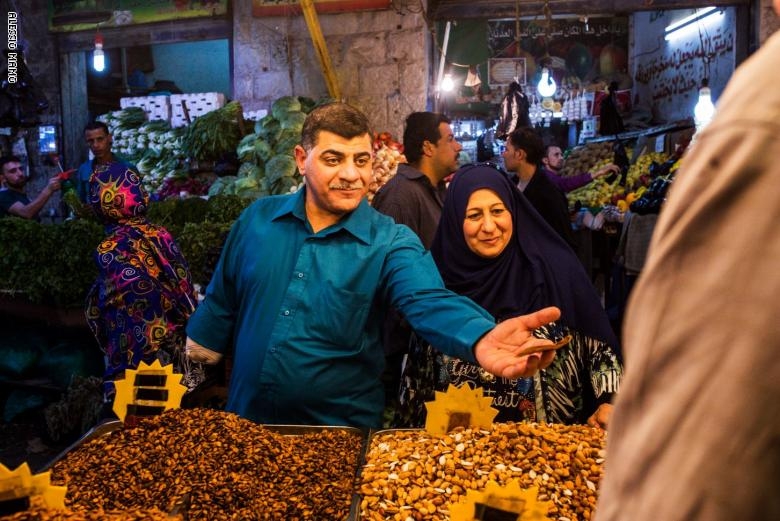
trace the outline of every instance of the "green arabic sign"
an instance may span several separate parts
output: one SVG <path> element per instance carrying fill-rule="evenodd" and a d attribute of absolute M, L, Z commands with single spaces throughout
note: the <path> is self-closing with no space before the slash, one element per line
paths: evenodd
<path fill-rule="evenodd" d="M 220 16 L 227 14 L 229 0 L 48 0 L 49 31 L 60 32 L 68 32 L 84 30 L 93 30 L 97 27 L 104 28 L 201 17 Z"/>

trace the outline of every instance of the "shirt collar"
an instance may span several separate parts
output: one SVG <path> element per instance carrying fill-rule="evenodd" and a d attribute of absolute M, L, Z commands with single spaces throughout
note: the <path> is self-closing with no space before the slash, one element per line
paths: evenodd
<path fill-rule="evenodd" d="M 356 209 L 346 216 L 336 224 L 327 229 L 327 234 L 335 233 L 342 229 L 351 234 L 359 240 L 367 244 L 370 244 L 371 226 L 371 219 L 370 212 L 373 212 L 364 196 Z M 272 216 L 272 220 L 276 220 L 286 216 L 291 215 L 298 219 L 303 223 L 307 223 L 305 209 L 305 196 L 306 188 L 305 185 L 294 194 L 288 197 Z"/>
<path fill-rule="evenodd" d="M 419 170 L 407 164 L 403 163 L 398 165 L 396 175 L 400 175 L 410 180 L 424 183 L 427 187 L 432 187 L 436 190 L 442 190 L 446 189 L 446 184 L 444 180 L 440 181 L 435 187 L 427 176 Z"/>
<path fill-rule="evenodd" d="M 405 163 L 400 163 L 398 167 L 396 175 L 401 175 L 406 178 L 411 180 L 412 179 L 427 178 L 421 171 Z"/>

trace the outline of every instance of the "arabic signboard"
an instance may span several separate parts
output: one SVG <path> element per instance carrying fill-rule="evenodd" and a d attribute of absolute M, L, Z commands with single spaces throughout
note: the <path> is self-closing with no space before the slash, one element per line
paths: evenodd
<path fill-rule="evenodd" d="M 343 12 L 363 10 L 377 10 L 390 8 L 391 0 L 314 0 L 314 4 L 315 8 L 318 13 L 328 13 Z M 284 16 L 302 13 L 299 0 L 253 0 L 252 5 L 252 14 L 254 17 L 277 16 Z"/>
<path fill-rule="evenodd" d="M 521 20 L 518 36 L 516 19 L 488 20 L 488 44 L 493 63 L 496 59 L 522 59 L 525 66 L 525 82 L 534 82 L 544 59 L 544 65 L 554 70 L 555 78 L 568 77 L 578 82 L 586 83 L 599 78 L 611 80 L 617 74 L 623 74 L 627 72 L 628 17 L 598 17 L 589 19 L 579 18 L 554 18 L 550 20 Z M 503 85 L 507 78 L 505 61 L 495 62 L 499 74 L 490 76 L 490 85 Z"/>
<path fill-rule="evenodd" d="M 55 32 L 68 32 L 84 30 L 94 30 L 98 27 L 103 28 L 202 17 L 226 16 L 228 9 L 228 0 L 204 0 L 197 2 L 186 0 L 48 0 L 49 30 Z"/>

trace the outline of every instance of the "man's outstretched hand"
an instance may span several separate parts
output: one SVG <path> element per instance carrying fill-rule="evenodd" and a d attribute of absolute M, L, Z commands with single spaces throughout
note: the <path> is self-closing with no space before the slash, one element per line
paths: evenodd
<path fill-rule="evenodd" d="M 530 377 L 540 370 L 550 365 L 555 356 L 555 350 L 521 356 L 519 351 L 531 347 L 549 346 L 553 343 L 549 340 L 536 338 L 532 334 L 535 329 L 550 322 L 557 320 L 560 316 L 560 310 L 555 307 L 548 307 L 533 313 L 509 319 L 498 324 L 478 341 L 474 348 L 474 354 L 479 365 L 489 372 L 497 376 L 511 378 Z"/>

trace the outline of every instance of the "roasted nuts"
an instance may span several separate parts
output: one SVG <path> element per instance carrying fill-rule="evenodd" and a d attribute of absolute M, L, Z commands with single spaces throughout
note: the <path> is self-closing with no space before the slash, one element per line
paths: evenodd
<path fill-rule="evenodd" d="M 456 429 L 445 436 L 434 436 L 422 431 L 391 431 L 374 435 L 369 446 L 359 485 L 361 519 L 376 520 L 422 520 L 449 521 L 449 505 L 456 503 L 465 496 L 467 490 L 483 490 L 489 479 L 505 486 L 512 479 L 518 479 L 522 488 L 539 487 L 539 499 L 553 502 L 548 518 L 561 521 L 590 520 L 595 505 L 603 460 L 605 436 L 602 430 L 580 425 L 570 426 L 557 424 L 497 423 L 489 430 Z"/>
<path fill-rule="evenodd" d="M 187 520 L 272 519 L 294 520 L 315 519 L 347 519 L 351 507 L 363 437 L 350 430 L 331 429 L 291 436 L 286 436 L 233 414 L 209 409 L 180 409 L 166 412 L 159 416 L 142 420 L 137 427 L 124 428 L 81 445 L 52 467 L 51 484 L 67 485 L 66 506 L 82 511 L 151 508 L 179 512 Z"/>

